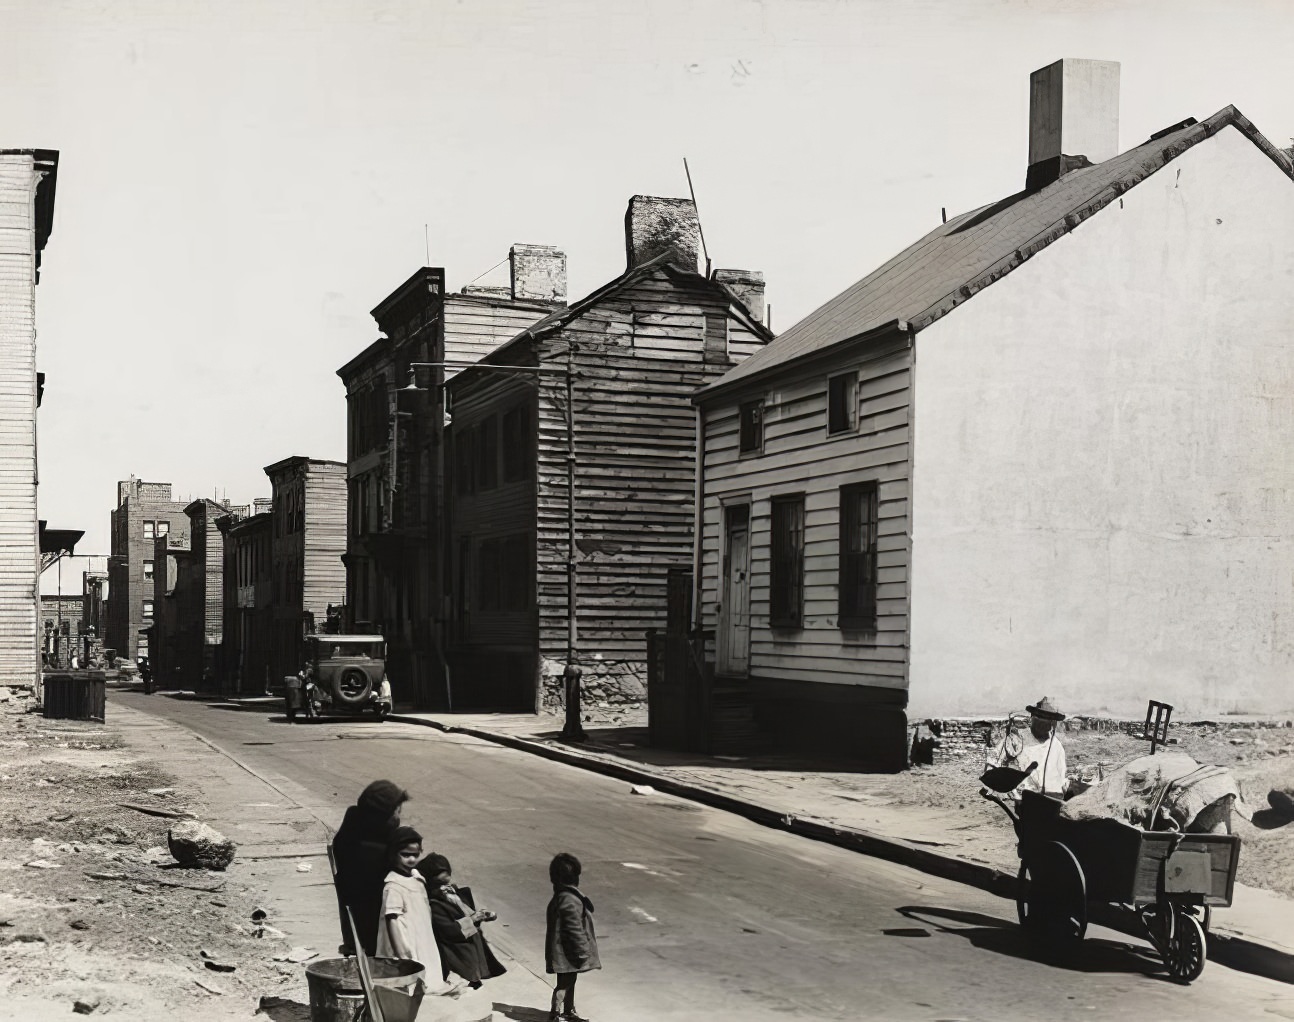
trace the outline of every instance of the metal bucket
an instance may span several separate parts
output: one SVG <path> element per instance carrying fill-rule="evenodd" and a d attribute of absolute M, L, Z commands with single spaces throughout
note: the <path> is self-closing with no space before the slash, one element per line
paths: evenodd
<path fill-rule="evenodd" d="M 314 962 L 305 967 L 310 999 L 311 1022 L 354 1022 L 365 1004 L 357 963 L 355 958 L 335 958 Z M 416 1016 L 426 969 L 415 961 L 373 957 L 368 960 L 375 987 L 391 989 L 406 994 L 400 1000 L 411 1006 L 408 1014 L 394 1015 L 384 1000 L 386 1022 L 413 1022 Z"/>

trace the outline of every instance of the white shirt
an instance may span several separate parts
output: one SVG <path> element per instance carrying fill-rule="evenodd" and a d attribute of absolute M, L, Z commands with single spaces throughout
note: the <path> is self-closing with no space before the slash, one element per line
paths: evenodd
<path fill-rule="evenodd" d="M 1024 779 L 1016 790 L 1029 790 L 1059 797 L 1063 795 L 1067 777 L 1067 766 L 1065 753 L 1061 741 L 1053 735 L 1039 743 L 1031 731 L 1011 732 L 988 754 L 986 766 L 1005 766 L 1023 770 L 1027 769 L 1032 762 L 1038 766 Z"/>

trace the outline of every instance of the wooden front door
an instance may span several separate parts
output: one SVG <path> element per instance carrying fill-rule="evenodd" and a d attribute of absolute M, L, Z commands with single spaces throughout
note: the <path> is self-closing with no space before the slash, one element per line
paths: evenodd
<path fill-rule="evenodd" d="M 725 508 L 724 530 L 723 580 L 717 637 L 717 674 L 731 676 L 745 676 L 749 669 L 750 639 L 750 583 L 749 578 L 750 556 L 750 514 L 748 505 L 733 505 Z"/>

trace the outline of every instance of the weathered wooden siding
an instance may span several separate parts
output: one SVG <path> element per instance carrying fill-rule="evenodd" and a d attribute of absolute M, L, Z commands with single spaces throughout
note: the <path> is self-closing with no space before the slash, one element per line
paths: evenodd
<path fill-rule="evenodd" d="M 477 361 L 552 311 L 552 306 L 518 304 L 459 294 L 450 294 L 445 297 L 443 313 L 445 346 L 444 357 L 445 361 Z M 446 369 L 444 378 L 449 379 L 460 370 Z"/>
<path fill-rule="evenodd" d="M 533 550 L 536 522 L 536 494 L 532 454 L 527 478 L 509 483 L 503 480 L 501 464 L 497 487 L 483 491 L 462 493 L 453 479 L 457 463 L 456 450 L 461 437 L 491 415 L 499 416 L 521 403 L 528 405 L 530 426 L 529 445 L 533 453 L 536 387 L 533 376 L 524 372 L 495 373 L 472 390 L 470 400 L 455 403 L 450 444 L 447 448 L 446 473 L 451 478 L 449 489 L 455 498 L 450 530 L 451 587 L 455 590 L 453 635 L 456 643 L 518 650 L 534 648 L 537 631 L 534 560 L 501 566 L 529 594 L 527 610 L 483 610 L 479 604 L 476 580 L 482 542 L 525 533 Z M 458 589 L 464 544 L 470 545 L 468 566 L 471 576 L 466 599 Z M 500 424 L 500 446 L 504 443 Z"/>
<path fill-rule="evenodd" d="M 38 553 L 35 434 L 36 398 L 35 331 L 35 191 L 41 176 L 29 154 L 0 154 L 0 684 L 35 685 L 39 679 L 37 603 Z"/>
<path fill-rule="evenodd" d="M 717 378 L 761 344 L 715 290 L 678 285 L 662 272 L 611 295 L 542 343 L 545 365 L 564 365 L 569 344 L 575 344 L 575 407 L 577 608 L 580 657 L 644 662 L 646 629 L 664 627 L 668 568 L 689 565 L 692 557 L 695 450 L 695 414 L 690 399 L 695 390 Z M 567 599 L 566 392 L 561 374 L 547 374 L 542 378 L 539 408 L 537 585 L 541 652 L 556 659 L 566 655 Z M 705 314 L 728 318 L 730 361 L 706 361 L 704 356 Z"/>
<path fill-rule="evenodd" d="M 722 503 L 750 497 L 751 677 L 782 681 L 811 681 L 901 689 L 906 686 L 908 617 L 911 352 L 906 350 L 867 360 L 861 354 L 809 376 L 798 376 L 706 409 L 701 590 L 703 628 L 717 628 L 721 589 Z M 841 631 L 838 621 L 839 487 L 870 481 L 879 483 L 877 629 L 875 633 Z M 802 493 L 805 499 L 804 598 L 802 628 L 795 630 L 769 628 L 770 520 L 771 497 Z M 857 432 L 827 436 L 827 376 L 858 369 Z M 738 403 L 760 397 L 765 400 L 763 453 L 738 454 Z"/>
<path fill-rule="evenodd" d="M 346 465 L 340 463 L 313 461 L 306 466 L 304 481 L 304 532 L 302 554 L 302 609 L 314 615 L 317 627 L 322 628 L 329 604 L 343 604 L 346 592 L 346 571 L 340 556 L 346 551 L 347 495 Z"/>

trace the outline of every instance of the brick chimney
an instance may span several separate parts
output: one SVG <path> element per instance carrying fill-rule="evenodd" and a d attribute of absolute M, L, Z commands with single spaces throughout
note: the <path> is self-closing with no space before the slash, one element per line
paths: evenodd
<path fill-rule="evenodd" d="M 509 258 L 511 273 L 511 297 L 515 300 L 526 300 L 565 304 L 567 299 L 566 270 L 566 258 L 564 252 L 552 246 L 525 244 L 517 243 L 510 248 Z"/>
<path fill-rule="evenodd" d="M 627 265 L 630 269 L 665 252 L 673 253 L 672 263 L 684 269 L 696 272 L 699 252 L 700 225 L 695 204 L 689 199 L 635 195 L 630 199 L 625 218 Z"/>
<path fill-rule="evenodd" d="M 1033 72 L 1030 79 L 1030 112 L 1029 163 L 1026 181 L 1026 190 L 1035 190 L 1058 180 L 1070 171 L 1102 162 L 1119 152 L 1118 120 L 1120 67 L 1119 62 L 1066 58 Z"/>
<path fill-rule="evenodd" d="M 765 283 L 763 273 L 758 271 L 716 268 L 713 273 L 713 280 L 722 284 L 741 302 L 756 321 L 764 324 L 765 316 L 765 302 L 764 297 Z"/>

